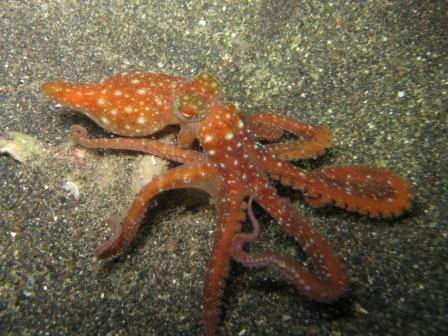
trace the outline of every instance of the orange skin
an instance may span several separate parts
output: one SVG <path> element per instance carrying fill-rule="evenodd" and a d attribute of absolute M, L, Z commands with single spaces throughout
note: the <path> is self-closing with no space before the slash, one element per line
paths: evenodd
<path fill-rule="evenodd" d="M 203 297 L 205 330 L 207 335 L 218 335 L 221 295 L 231 258 L 249 267 L 273 266 L 282 271 L 295 287 L 309 297 L 321 302 L 332 302 L 345 295 L 348 280 L 344 268 L 325 239 L 313 230 L 308 223 L 270 184 L 269 177 L 279 179 L 281 183 L 303 192 L 308 203 L 315 207 L 333 204 L 339 207 L 376 217 L 396 217 L 409 206 L 412 196 L 407 184 L 402 178 L 387 170 L 364 166 L 325 167 L 309 172 L 295 166 L 286 161 L 313 157 L 322 154 L 329 145 L 330 138 L 325 128 L 303 124 L 290 119 L 268 114 L 258 114 L 245 118 L 232 104 L 224 101 L 221 95 L 221 86 L 215 77 L 207 73 L 202 73 L 192 80 L 170 75 L 137 71 L 113 76 L 98 83 L 74 84 L 61 81 L 48 82 L 41 87 L 44 93 L 58 102 L 81 111 L 106 130 L 127 137 L 110 139 L 91 139 L 83 127 L 76 125 L 71 127 L 72 141 L 88 148 L 108 148 L 134 150 L 159 156 L 183 164 L 155 178 L 142 188 L 121 223 L 110 220 L 116 231 L 112 238 L 97 248 L 96 253 L 99 258 L 107 258 L 121 251 L 135 236 L 151 200 L 157 193 L 176 188 L 199 188 L 208 192 L 214 200 L 217 212 L 217 225 L 212 253 L 209 261 L 205 280 Z M 287 233 L 295 239 L 313 263 L 314 273 L 308 272 L 291 258 L 272 251 L 251 254 L 244 251 L 243 246 L 257 240 L 260 228 L 252 212 L 251 204 L 254 200 L 275 219 Z M 142 137 L 161 130 L 169 125 L 179 125 L 178 147 Z M 285 130 L 302 139 L 291 143 L 259 144 L 256 139 L 278 140 Z M 241 223 L 246 217 L 246 209 L 253 227 L 253 233 L 241 233 Z M 203 151 L 187 149 L 196 138 Z M 249 205 L 244 201 L 250 197 Z"/>

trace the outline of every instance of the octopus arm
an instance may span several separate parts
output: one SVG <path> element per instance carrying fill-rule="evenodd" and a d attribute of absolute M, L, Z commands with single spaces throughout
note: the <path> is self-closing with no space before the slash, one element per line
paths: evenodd
<path fill-rule="evenodd" d="M 273 124 L 268 120 L 266 120 L 268 116 L 272 116 L 269 114 L 256 113 L 252 115 L 243 117 L 245 121 L 248 128 L 252 133 L 255 138 L 262 139 L 270 141 L 275 141 L 280 139 L 283 134 L 284 130 L 280 127 L 275 124 Z"/>
<path fill-rule="evenodd" d="M 109 139 L 105 138 L 97 139 L 89 138 L 87 130 L 83 127 L 79 125 L 74 125 L 70 128 L 72 141 L 83 146 L 84 147 L 92 149 L 97 148 L 120 149 L 136 151 L 153 155 L 181 163 L 196 162 L 203 159 L 201 154 L 192 150 L 182 149 L 176 146 L 162 143 L 160 141 L 144 138 L 128 138 L 118 137 Z"/>
<path fill-rule="evenodd" d="M 333 202 L 336 206 L 363 214 L 367 214 L 373 217 L 383 217 L 387 218 L 400 215 L 403 210 L 409 208 L 413 195 L 408 185 L 404 179 L 391 171 L 379 168 L 366 166 L 342 166 L 324 167 L 315 170 L 311 173 L 317 178 L 318 183 L 309 183 L 305 187 L 306 191 L 305 194 L 307 202 L 314 207 L 320 207 Z"/>
<path fill-rule="evenodd" d="M 256 138 L 260 138 L 271 141 L 277 141 L 283 134 L 285 130 L 300 138 L 300 140 L 288 143 L 270 144 L 266 145 L 266 148 L 279 159 L 289 161 L 315 157 L 323 154 L 326 148 L 328 148 L 331 142 L 328 130 L 323 127 L 301 123 L 291 119 L 271 114 L 256 114 L 245 118 L 247 125 Z"/>
<path fill-rule="evenodd" d="M 245 219 L 245 215 L 244 210 L 246 206 L 242 199 L 242 194 L 236 195 L 234 193 L 232 197 L 234 202 L 232 200 L 224 198 L 215 199 L 217 214 L 217 225 L 214 242 L 210 259 L 208 265 L 204 283 L 203 304 L 203 311 L 206 331 L 206 335 L 214 335 L 218 334 L 217 330 L 220 313 L 220 302 L 225 283 L 225 279 L 228 272 L 231 245 L 236 232 L 240 232 L 240 222 Z M 225 193 L 227 196 L 231 193 Z"/>
<path fill-rule="evenodd" d="M 114 220 L 109 221 L 113 224 L 115 231 L 114 235 L 107 241 L 96 249 L 96 254 L 98 258 L 107 258 L 117 253 L 131 242 L 139 228 L 148 206 L 152 198 L 159 193 L 167 190 L 181 188 L 199 188 L 206 191 L 215 197 L 219 193 L 220 179 L 218 174 L 215 168 L 203 162 L 199 163 L 183 165 L 168 171 L 164 175 L 156 177 L 142 188 L 134 200 L 121 224 Z"/>
<path fill-rule="evenodd" d="M 279 179 L 282 184 L 303 192 L 308 203 L 314 207 L 321 207 L 328 204 L 333 204 L 338 207 L 373 217 L 381 217 L 388 218 L 399 215 L 410 206 L 413 195 L 408 185 L 404 179 L 392 172 L 384 169 L 366 166 L 345 166 L 323 167 L 311 172 L 306 171 L 286 162 L 280 162 L 273 160 L 266 160 L 261 163 L 273 178 Z"/>
<path fill-rule="evenodd" d="M 261 267 L 272 266 L 282 270 L 295 286 L 299 290 L 309 297 L 321 302 L 327 303 L 335 301 L 344 295 L 347 289 L 347 277 L 344 268 L 333 252 L 324 238 L 316 233 L 300 215 L 284 200 L 278 197 L 269 197 L 265 195 L 257 196 L 257 200 L 263 208 L 277 220 L 288 234 L 296 239 L 313 263 L 316 275 L 306 270 L 298 264 L 292 258 L 273 251 L 268 251 L 250 254 L 243 249 L 244 244 L 256 241 L 259 234 L 259 225 L 252 211 L 252 199 L 249 200 L 248 215 L 253 227 L 253 232 L 237 234 L 232 243 L 231 253 L 233 258 L 247 267 Z"/>

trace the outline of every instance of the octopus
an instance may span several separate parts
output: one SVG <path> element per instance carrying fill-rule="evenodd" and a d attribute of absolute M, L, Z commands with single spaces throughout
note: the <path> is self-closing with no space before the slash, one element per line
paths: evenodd
<path fill-rule="evenodd" d="M 147 208 L 155 195 L 175 188 L 199 188 L 210 194 L 216 208 L 216 227 L 211 255 L 209 259 L 203 287 L 203 316 L 206 335 L 216 335 L 220 333 L 221 299 L 231 260 L 251 268 L 269 267 L 279 269 L 297 290 L 313 300 L 324 303 L 334 302 L 346 294 L 348 283 L 345 267 L 331 248 L 326 239 L 312 228 L 286 198 L 280 197 L 271 179 L 301 192 L 306 202 L 313 207 L 334 206 L 373 217 L 389 218 L 398 216 L 410 206 L 413 195 L 404 179 L 389 170 L 368 166 L 330 166 L 308 171 L 290 162 L 315 157 L 323 154 L 330 144 L 330 133 L 325 127 L 305 124 L 286 117 L 267 113 L 244 115 L 232 103 L 225 100 L 221 83 L 211 73 L 203 72 L 192 79 L 162 73 L 132 71 L 114 75 L 96 83 L 74 83 L 58 80 L 45 83 L 41 88 L 47 96 L 64 105 L 81 112 L 105 130 L 118 136 L 113 138 L 92 138 L 84 127 L 75 124 L 70 128 L 73 142 L 89 149 L 101 148 L 136 151 L 153 155 L 179 163 L 179 165 L 152 179 L 139 191 L 123 220 L 112 219 L 108 222 L 115 228 L 112 237 L 96 249 L 96 256 L 102 259 L 114 256 L 128 246 L 138 232 Z M 254 201 L 281 226 L 283 230 L 296 241 L 311 263 L 312 271 L 290 256 L 274 251 L 250 252 L 248 247 L 259 239 L 260 226 L 252 211 Z M 178 125 L 177 142 L 173 144 L 164 143 L 151 136 L 171 125 Z M 250 232 L 242 230 L 242 224 L 249 217 Z M 285 136 L 293 140 L 284 142 Z"/>

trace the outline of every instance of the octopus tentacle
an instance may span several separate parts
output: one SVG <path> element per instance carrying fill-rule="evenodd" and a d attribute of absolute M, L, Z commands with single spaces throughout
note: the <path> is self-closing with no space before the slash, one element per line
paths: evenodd
<path fill-rule="evenodd" d="M 302 190 L 308 203 L 315 207 L 320 207 L 330 203 L 338 207 L 373 217 L 381 217 L 388 218 L 398 215 L 408 208 L 413 197 L 407 184 L 402 178 L 387 170 L 364 166 L 326 167 L 314 172 L 308 172 L 291 165 L 285 166 L 282 172 L 278 171 L 281 175 L 280 180 L 282 184 L 291 186 L 297 190 Z"/>
<path fill-rule="evenodd" d="M 98 258 L 107 258 L 117 253 L 132 241 L 139 228 L 150 201 L 155 195 L 166 190 L 181 188 L 199 188 L 206 191 L 216 198 L 219 192 L 220 178 L 216 168 L 203 162 L 195 165 L 186 165 L 180 166 L 168 171 L 162 176 L 157 176 L 150 182 L 143 187 L 134 200 L 128 211 L 126 216 L 120 224 L 115 220 L 111 220 L 111 224 L 115 227 L 115 233 L 111 238 L 96 249 L 96 254 Z"/>
<path fill-rule="evenodd" d="M 279 159 L 289 161 L 315 157 L 323 154 L 326 148 L 328 148 L 331 142 L 328 130 L 323 127 L 301 123 L 291 119 L 271 114 L 256 114 L 245 118 L 248 126 L 257 138 L 262 138 L 271 141 L 279 140 L 285 130 L 303 139 L 292 143 L 269 144 L 265 147 Z"/>
<path fill-rule="evenodd" d="M 381 216 L 388 218 L 394 216 L 398 216 L 402 211 L 410 206 L 413 195 L 404 179 L 390 171 L 378 168 L 365 166 L 342 166 L 338 167 L 324 167 L 314 170 L 312 173 L 324 181 L 316 187 L 312 186 L 308 186 L 305 194 L 307 202 L 314 207 L 320 207 L 334 202 L 336 206 L 363 214 L 367 214 L 373 217 Z"/>
<path fill-rule="evenodd" d="M 262 139 L 270 141 L 275 141 L 279 139 L 283 135 L 284 131 L 280 126 L 279 128 L 276 124 L 272 124 L 265 121 L 263 122 L 264 117 L 268 114 L 261 114 L 257 113 L 249 116 L 243 116 L 245 122 L 247 127 L 251 131 L 254 138 Z"/>
<path fill-rule="evenodd" d="M 105 138 L 97 139 L 89 138 L 87 130 L 83 127 L 79 125 L 74 125 L 70 128 L 72 141 L 83 146 L 90 149 L 97 148 L 122 149 L 141 152 L 149 154 L 182 163 L 191 162 L 196 162 L 203 159 L 202 155 L 200 153 L 190 150 L 182 149 L 176 146 L 163 143 L 159 141 L 145 138 L 126 138 L 120 137 L 109 139 Z"/>
<path fill-rule="evenodd" d="M 252 196 L 248 204 L 248 215 L 253 227 L 253 232 L 237 234 L 233 240 L 231 252 L 234 259 L 248 267 L 260 267 L 273 266 L 282 270 L 299 291 L 320 302 L 332 302 L 344 295 L 347 289 L 347 277 L 344 268 L 331 249 L 325 239 L 316 233 L 308 224 L 287 202 L 277 197 L 271 197 L 266 193 L 257 195 L 257 202 L 279 222 L 288 234 L 296 239 L 313 263 L 317 275 L 308 272 L 295 262 L 292 258 L 273 251 L 267 251 L 259 253 L 251 254 L 243 250 L 243 244 L 254 242 L 259 234 L 259 225 L 252 211 Z"/>
<path fill-rule="evenodd" d="M 211 256 L 208 265 L 204 283 L 203 296 L 203 311 L 206 331 L 206 335 L 217 335 L 217 331 L 220 313 L 220 301 L 225 283 L 224 283 L 228 272 L 230 251 L 234 235 L 240 230 L 240 221 L 245 220 L 245 215 L 243 211 L 245 208 L 245 204 L 242 200 L 242 195 L 239 195 L 235 202 L 240 205 L 236 207 L 225 201 L 217 201 L 216 204 L 218 225 L 216 229 L 214 242 Z"/>
<path fill-rule="evenodd" d="M 333 203 L 335 206 L 373 217 L 380 217 L 389 218 L 393 216 L 397 216 L 410 206 L 413 195 L 408 185 L 404 179 L 390 171 L 378 168 L 363 166 L 356 166 L 324 167 L 311 172 L 306 171 L 287 162 L 283 162 L 264 156 L 262 160 L 257 160 L 258 164 L 275 179 L 279 179 L 282 184 L 303 192 L 307 201 L 311 206 L 318 207 Z"/>

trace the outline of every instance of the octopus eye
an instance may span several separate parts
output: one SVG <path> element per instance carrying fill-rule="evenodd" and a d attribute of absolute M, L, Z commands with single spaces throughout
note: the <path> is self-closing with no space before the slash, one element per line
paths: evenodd
<path fill-rule="evenodd" d="M 213 75 L 207 72 L 201 72 L 195 79 L 195 81 L 199 87 L 205 94 L 209 94 L 213 96 L 214 96 L 218 95 L 222 93 L 222 87 L 220 83 L 217 78 Z"/>
<path fill-rule="evenodd" d="M 187 121 L 200 121 L 204 119 L 207 115 L 207 108 L 206 104 L 203 99 L 198 96 L 194 94 L 187 94 L 176 100 L 175 105 L 175 112 L 181 116 L 181 117 Z"/>

